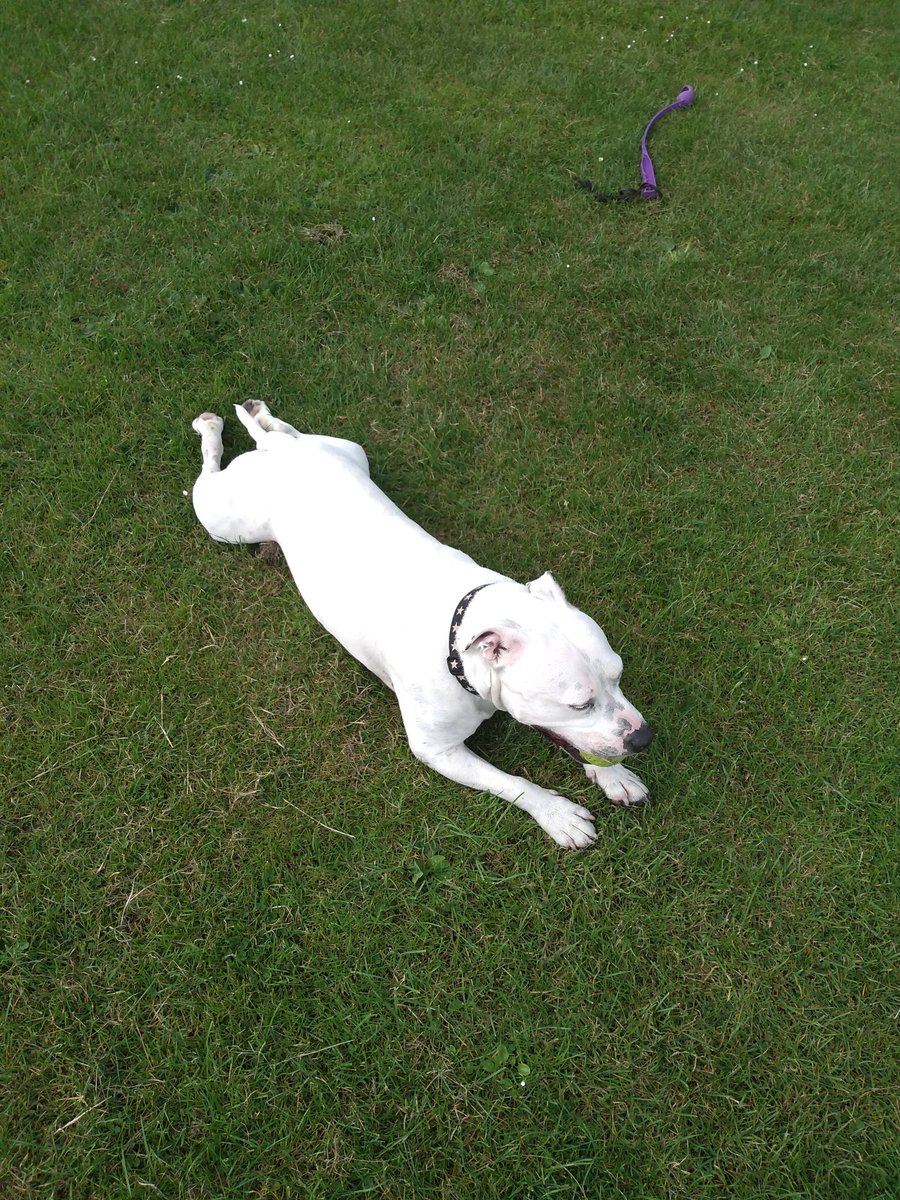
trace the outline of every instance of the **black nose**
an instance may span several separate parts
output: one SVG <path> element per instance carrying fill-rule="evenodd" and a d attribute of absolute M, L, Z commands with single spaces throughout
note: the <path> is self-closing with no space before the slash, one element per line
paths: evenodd
<path fill-rule="evenodd" d="M 651 742 L 654 735 L 653 729 L 645 722 L 637 729 L 628 734 L 623 743 L 625 750 L 631 753 L 635 753 L 644 750 Z"/>

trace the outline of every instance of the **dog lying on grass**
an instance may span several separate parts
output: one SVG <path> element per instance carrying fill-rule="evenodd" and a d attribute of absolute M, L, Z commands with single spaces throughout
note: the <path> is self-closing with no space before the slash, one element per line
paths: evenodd
<path fill-rule="evenodd" d="M 360 445 L 339 438 L 304 434 L 272 415 L 265 404 L 250 399 L 234 410 L 257 446 L 221 469 L 223 419 L 205 412 L 192 423 L 201 440 L 203 466 L 192 493 L 197 518 L 215 540 L 233 543 L 278 542 L 304 601 L 322 624 L 396 695 L 411 750 L 417 758 L 449 778 L 474 789 L 488 791 L 528 812 L 560 846 L 572 849 L 588 846 L 596 837 L 591 812 L 556 793 L 496 768 L 467 748 L 465 742 L 494 711 L 505 711 L 542 734 L 575 759 L 614 804 L 640 805 L 649 797 L 640 778 L 620 763 L 650 744 L 653 732 L 620 689 L 622 662 L 596 622 L 570 604 L 549 572 L 525 586 L 480 565 L 460 551 L 441 544 L 405 515 L 370 479 L 367 458 Z"/>

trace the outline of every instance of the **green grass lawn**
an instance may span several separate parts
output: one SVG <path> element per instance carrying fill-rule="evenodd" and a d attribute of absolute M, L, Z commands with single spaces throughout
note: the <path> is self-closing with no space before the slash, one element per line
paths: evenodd
<path fill-rule="evenodd" d="M 897 209 L 890 159 L 897 46 L 888 3 L 379 2 L 281 4 L 22 1 L 0 9 L 4 93 L 0 267 L 4 552 L 0 1197 L 16 1200 L 303 1198 L 884 1200 L 897 1194 L 895 919 L 896 676 L 892 678 L 892 310 Z M 360 440 L 383 487 L 427 529 L 520 580 L 550 569 L 625 657 L 625 690 L 659 732 L 640 765 L 656 801 L 640 814 L 611 809 L 571 763 L 527 730 L 498 718 L 474 742 L 498 764 L 594 807 L 600 836 L 587 854 L 561 853 L 525 814 L 431 774 L 409 755 L 393 698 L 314 624 L 284 571 L 207 539 L 186 498 L 200 463 L 190 419 L 206 408 L 226 415 L 227 454 L 249 447 L 229 406 L 254 395 L 299 427 Z M 612 190 L 636 183 L 640 129 L 687 82 L 698 90 L 695 108 L 668 116 L 652 135 L 663 204 L 601 207 L 571 185 L 570 170 Z"/>

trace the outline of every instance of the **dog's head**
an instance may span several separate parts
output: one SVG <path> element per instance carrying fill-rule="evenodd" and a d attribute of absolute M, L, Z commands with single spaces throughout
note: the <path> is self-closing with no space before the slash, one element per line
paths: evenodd
<path fill-rule="evenodd" d="M 469 641 L 464 654 L 467 660 L 480 657 L 490 668 L 492 702 L 521 723 L 534 727 L 578 761 L 604 766 L 645 749 L 654 734 L 639 712 L 626 698 L 621 689 L 622 662 L 595 621 L 570 604 L 549 572 L 531 583 L 510 610 L 510 616 L 499 621 Z"/>

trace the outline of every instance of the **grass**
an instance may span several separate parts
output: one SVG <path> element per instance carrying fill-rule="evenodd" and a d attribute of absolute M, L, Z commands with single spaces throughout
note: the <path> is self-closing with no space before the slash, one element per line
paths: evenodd
<path fill-rule="evenodd" d="M 860 1198 L 896 1195 L 896 1073 L 889 1051 L 894 1013 L 895 679 L 891 674 L 892 256 L 889 75 L 896 51 L 888 5 L 473 3 L 50 5 L 33 0 L 3 9 L 5 218 L 0 305 L 7 347 L 0 451 L 6 486 L 2 972 L 0 1193 L 11 1198 L 350 1198 Z M 657 802 L 640 815 L 612 810 L 539 738 L 498 719 L 476 741 L 495 762 L 595 806 L 600 837 L 588 854 L 562 855 L 524 815 L 427 772 L 407 753 L 393 699 L 316 627 L 283 573 L 206 539 L 185 498 L 200 461 L 190 418 L 251 395 L 302 427 L 359 439 L 393 498 L 432 531 L 520 580 L 551 569 L 625 656 L 627 691 L 660 731 L 642 766 Z M 636 182 L 639 129 L 689 81 L 699 100 L 655 129 L 653 147 L 664 204 L 599 208 L 571 186 L 567 169 L 613 189 Z M 324 244 L 303 233 L 325 224 L 346 232 Z M 232 420 L 228 450 L 246 446 Z"/>

